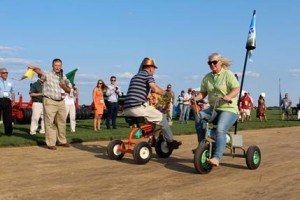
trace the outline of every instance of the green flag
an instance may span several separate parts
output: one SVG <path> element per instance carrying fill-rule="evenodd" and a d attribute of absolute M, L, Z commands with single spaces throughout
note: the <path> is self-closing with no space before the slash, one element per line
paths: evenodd
<path fill-rule="evenodd" d="M 78 69 L 77 68 L 67 73 L 66 76 L 69 80 L 71 83 L 72 84 L 74 84 L 75 73 L 76 73 Z"/>

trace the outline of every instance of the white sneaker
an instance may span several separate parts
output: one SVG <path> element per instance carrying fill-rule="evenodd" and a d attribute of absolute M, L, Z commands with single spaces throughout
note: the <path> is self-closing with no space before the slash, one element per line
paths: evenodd
<path fill-rule="evenodd" d="M 30 132 L 30 135 L 36 135 L 36 132 Z"/>
<path fill-rule="evenodd" d="M 41 134 L 45 134 L 45 131 L 40 130 L 39 133 Z"/>

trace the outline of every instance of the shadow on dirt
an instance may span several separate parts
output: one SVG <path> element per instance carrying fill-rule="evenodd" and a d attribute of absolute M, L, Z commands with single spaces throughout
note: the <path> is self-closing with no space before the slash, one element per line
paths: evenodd
<path fill-rule="evenodd" d="M 154 152 L 149 162 L 144 165 L 146 165 L 152 162 L 156 162 L 168 169 L 182 173 L 194 174 L 197 173 L 194 167 L 193 161 L 192 159 L 180 158 L 171 157 L 167 158 L 159 158 Z M 109 160 L 107 153 L 107 147 L 103 145 L 93 145 L 78 143 L 80 141 L 76 141 L 76 143 L 72 143 L 72 147 L 95 154 L 95 157 L 107 160 Z M 138 168 L 138 164 L 136 164 L 132 155 L 132 153 L 126 153 L 122 159 L 120 160 L 110 160 L 113 162 L 120 162 L 125 164 L 136 165 L 137 165 Z M 235 164 L 223 163 L 219 164 L 223 167 L 233 168 L 238 169 L 247 169 L 247 167 Z"/>
<path fill-rule="evenodd" d="M 167 158 L 160 158 L 155 155 L 157 157 L 155 157 L 149 162 L 154 161 L 162 164 L 165 168 L 170 169 L 174 171 L 180 172 L 182 173 L 195 174 L 196 171 L 195 170 L 193 167 L 187 165 L 187 164 L 192 163 L 192 159 L 178 158 L 171 157 Z"/>

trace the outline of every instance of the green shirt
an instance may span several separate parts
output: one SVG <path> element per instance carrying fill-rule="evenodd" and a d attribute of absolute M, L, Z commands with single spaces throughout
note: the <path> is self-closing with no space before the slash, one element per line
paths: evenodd
<path fill-rule="evenodd" d="M 43 85 L 41 84 L 39 80 L 31 84 L 30 85 L 30 89 L 29 94 L 34 93 L 42 93 L 43 89 Z M 43 98 L 42 94 L 41 96 L 38 96 L 32 97 L 33 102 L 41 102 L 42 104 Z"/>
<path fill-rule="evenodd" d="M 239 87 L 239 83 L 235 76 L 234 75 L 230 70 L 222 68 L 220 72 L 218 74 L 214 74 L 211 72 L 206 75 L 203 79 L 200 88 L 200 92 L 208 93 L 207 94 L 209 103 L 212 107 L 215 103 L 216 96 L 217 97 L 222 97 L 228 94 L 235 88 Z M 237 97 L 233 98 L 232 99 L 232 103 L 228 103 L 223 101 L 220 101 L 219 105 L 217 105 L 217 110 L 227 111 L 231 112 L 238 113 L 237 98 Z"/>

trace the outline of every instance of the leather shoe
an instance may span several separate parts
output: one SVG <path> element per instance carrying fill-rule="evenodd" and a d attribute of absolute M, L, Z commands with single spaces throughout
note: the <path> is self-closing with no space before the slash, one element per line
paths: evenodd
<path fill-rule="evenodd" d="M 192 149 L 192 153 L 195 154 L 196 150 L 196 148 L 194 149 Z"/>
<path fill-rule="evenodd" d="M 68 143 L 63 144 L 59 143 L 58 142 L 57 146 L 66 147 L 70 147 L 70 144 Z"/>
<path fill-rule="evenodd" d="M 54 146 L 48 146 L 47 148 L 50 150 L 55 150 L 58 149 Z"/>
<path fill-rule="evenodd" d="M 179 147 L 182 143 L 182 142 L 174 140 L 172 142 L 168 142 L 168 148 L 171 149 L 178 149 Z"/>

